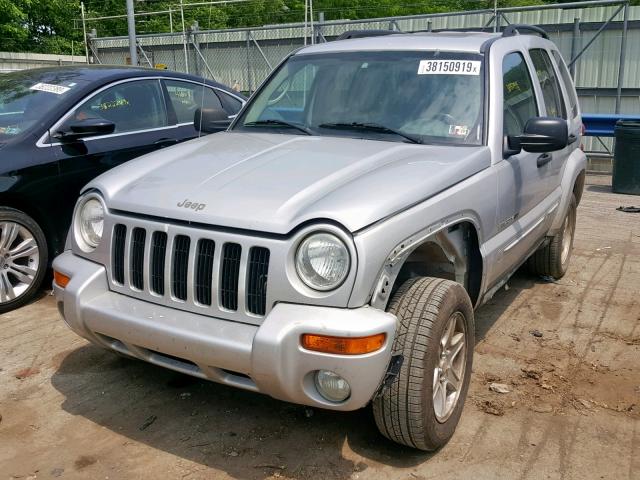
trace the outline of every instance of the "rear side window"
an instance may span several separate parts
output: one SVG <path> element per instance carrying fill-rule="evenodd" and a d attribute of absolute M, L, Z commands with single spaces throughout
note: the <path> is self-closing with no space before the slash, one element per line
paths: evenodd
<path fill-rule="evenodd" d="M 559 117 L 567 119 L 565 104 L 562 95 L 561 88 L 550 58 L 547 52 L 542 49 L 531 49 L 530 54 L 542 92 L 548 116 Z"/>
<path fill-rule="evenodd" d="M 223 107 L 216 93 L 209 87 L 194 83 L 174 80 L 165 80 L 165 85 L 167 89 L 171 103 L 176 114 L 178 124 L 189 123 L 193 123 L 194 119 L 195 111 L 199 108 L 215 109 L 222 110 Z"/>
<path fill-rule="evenodd" d="M 77 108 L 65 122 L 61 129 L 65 131 L 69 129 L 69 124 L 89 118 L 96 118 L 108 120 L 115 124 L 115 133 L 123 133 L 164 127 L 168 125 L 163 96 L 159 82 L 155 80 L 137 80 L 117 84 L 95 95 Z"/>
<path fill-rule="evenodd" d="M 225 110 L 231 115 L 235 115 L 239 112 L 242 107 L 242 102 L 238 99 L 230 95 L 220 91 L 218 91 L 218 96 L 219 96 Z"/>
<path fill-rule="evenodd" d="M 521 53 L 516 53 L 507 54 L 503 60 L 503 93 L 504 103 L 503 108 L 504 118 L 503 122 L 505 135 L 519 135 L 523 133 L 526 122 L 531 118 L 538 116 L 538 111 L 532 81 L 527 66 Z"/>
<path fill-rule="evenodd" d="M 558 51 L 552 50 L 552 55 L 553 55 L 557 65 L 560 72 L 560 75 L 564 83 L 565 88 L 568 93 L 572 117 L 576 117 L 578 114 L 578 100 L 573 81 L 563 59 Z"/>

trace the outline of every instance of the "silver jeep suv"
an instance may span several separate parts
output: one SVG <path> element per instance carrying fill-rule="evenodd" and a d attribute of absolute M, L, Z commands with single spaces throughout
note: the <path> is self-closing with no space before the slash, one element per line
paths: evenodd
<path fill-rule="evenodd" d="M 501 34 L 446 32 L 363 36 L 302 48 L 285 59 L 263 84 L 227 130 L 150 154 L 107 173 L 88 184 L 77 204 L 66 251 L 56 259 L 54 288 L 60 312 L 72 330 L 97 345 L 190 375 L 309 406 L 346 411 L 372 405 L 376 423 L 384 436 L 410 447 L 432 451 L 448 442 L 459 420 L 470 381 L 474 342 L 474 309 L 486 302 L 525 261 L 536 274 L 560 278 L 567 270 L 584 179 L 585 155 L 580 149 L 581 119 L 575 89 L 557 48 L 536 27 L 510 26 Z M 195 123 L 202 129 L 220 120 L 219 111 L 201 111 Z"/>

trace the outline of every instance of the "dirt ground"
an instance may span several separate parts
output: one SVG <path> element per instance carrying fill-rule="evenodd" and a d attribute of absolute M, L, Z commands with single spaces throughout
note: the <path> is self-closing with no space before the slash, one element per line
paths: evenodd
<path fill-rule="evenodd" d="M 591 176 L 578 212 L 578 230 L 570 272 L 558 283 L 519 273 L 485 306 L 477 311 L 477 343 L 472 384 L 460 425 L 450 444 L 431 455 L 398 447 L 378 435 L 369 410 L 347 413 L 310 410 L 255 394 L 185 377 L 138 361 L 123 359 L 89 344 L 69 331 L 60 319 L 52 297 L 46 296 L 22 309 L 0 317 L 0 479 L 71 478 L 108 479 L 407 479 L 640 479 L 640 214 L 616 212 L 618 205 L 640 205 L 640 197 L 611 194 L 609 177 Z M 504 384 L 509 393 L 497 393 L 488 388 L 493 383 Z"/>

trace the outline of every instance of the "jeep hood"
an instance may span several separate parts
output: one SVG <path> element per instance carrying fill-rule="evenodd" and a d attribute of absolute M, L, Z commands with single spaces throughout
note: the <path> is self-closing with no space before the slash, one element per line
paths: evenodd
<path fill-rule="evenodd" d="M 281 234 L 286 234 L 305 221 L 317 219 L 328 219 L 339 223 L 352 232 L 428 198 L 490 166 L 490 153 L 488 147 L 444 146 L 429 146 L 404 143 L 337 137 L 225 132 L 201 138 L 147 155 L 103 174 L 85 187 L 98 189 L 104 196 L 109 209 L 220 226 Z"/>

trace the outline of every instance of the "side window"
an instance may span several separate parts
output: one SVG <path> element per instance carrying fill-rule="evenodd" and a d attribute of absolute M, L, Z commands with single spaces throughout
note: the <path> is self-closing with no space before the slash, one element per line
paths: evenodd
<path fill-rule="evenodd" d="M 224 109 L 216 93 L 209 87 L 194 83 L 174 80 L 165 80 L 165 85 L 169 94 L 169 97 L 177 117 L 177 123 L 193 123 L 195 111 L 200 107 L 212 109 Z"/>
<path fill-rule="evenodd" d="M 68 130 L 70 124 L 89 118 L 101 118 L 113 122 L 115 126 L 115 133 L 122 133 L 164 127 L 168 125 L 164 101 L 159 82 L 155 80 L 137 80 L 119 84 L 109 88 L 95 95 L 75 109 L 60 129 Z"/>
<path fill-rule="evenodd" d="M 242 102 L 238 99 L 232 96 L 221 91 L 218 91 L 217 93 L 222 103 L 225 110 L 231 115 L 235 115 L 239 112 L 242 107 Z"/>
<path fill-rule="evenodd" d="M 557 64 L 567 92 L 568 92 L 569 100 L 571 109 L 572 117 L 576 117 L 579 112 L 577 95 L 575 89 L 574 83 L 566 66 L 559 52 L 555 50 L 552 50 L 552 53 Z"/>
<path fill-rule="evenodd" d="M 531 49 L 530 54 L 540 84 L 548 116 L 559 117 L 567 119 L 565 104 L 562 95 L 561 89 L 550 58 L 547 52 L 542 49 Z"/>
<path fill-rule="evenodd" d="M 504 120 L 503 122 L 505 135 L 518 135 L 523 133 L 526 122 L 531 118 L 538 116 L 537 106 L 532 81 L 527 66 L 521 53 L 516 53 L 507 54 L 503 60 L 503 90 L 504 106 L 503 104 Z"/>

